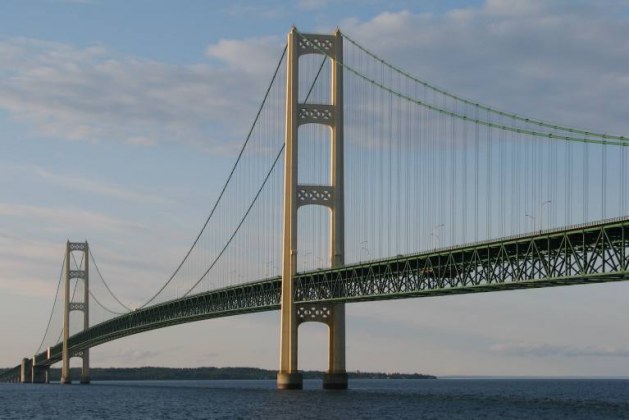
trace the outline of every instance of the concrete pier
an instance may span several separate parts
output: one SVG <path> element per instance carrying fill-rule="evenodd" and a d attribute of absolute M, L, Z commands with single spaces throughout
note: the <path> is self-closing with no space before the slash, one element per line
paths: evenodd
<path fill-rule="evenodd" d="M 20 382 L 23 383 L 31 383 L 32 381 L 32 367 L 33 369 L 32 363 L 32 359 L 28 358 L 23 358 L 22 361 L 20 371 Z"/>
<path fill-rule="evenodd" d="M 32 368 L 32 383 L 41 384 L 47 384 L 50 382 L 49 377 L 50 366 L 38 366 L 34 365 Z"/>
<path fill-rule="evenodd" d="M 279 372 L 277 378 L 277 388 L 284 390 L 301 390 L 303 387 L 303 375 L 299 371 L 295 372 Z"/>

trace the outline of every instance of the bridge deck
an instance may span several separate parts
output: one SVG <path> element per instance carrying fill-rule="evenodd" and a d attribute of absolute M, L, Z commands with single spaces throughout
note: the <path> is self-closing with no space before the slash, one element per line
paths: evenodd
<path fill-rule="evenodd" d="M 629 217 L 483 242 L 350 265 L 337 269 L 318 270 L 299 274 L 296 278 L 296 301 L 301 303 L 334 301 L 349 302 L 395 299 L 573 285 L 627 280 L 629 264 L 628 251 Z M 255 282 L 203 293 L 137 310 L 96 325 L 69 338 L 71 354 L 122 337 L 172 325 L 219 317 L 279 309 L 281 285 L 281 278 L 275 277 Z M 50 358 L 46 352 L 36 355 L 36 365 L 49 365 L 61 360 L 61 343 L 51 348 Z M 15 372 L 16 367 L 0 375 L 0 380 Z"/>

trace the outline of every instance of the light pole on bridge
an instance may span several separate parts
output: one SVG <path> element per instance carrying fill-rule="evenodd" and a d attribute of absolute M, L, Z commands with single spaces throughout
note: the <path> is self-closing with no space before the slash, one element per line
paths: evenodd
<path fill-rule="evenodd" d="M 434 225 L 431 232 L 430 236 L 432 239 L 433 248 L 436 249 L 439 247 L 440 243 L 440 236 L 437 232 L 436 234 L 435 231 L 439 232 L 439 229 L 445 227 L 445 224 L 441 223 L 443 224 Z"/>
<path fill-rule="evenodd" d="M 367 258 L 369 261 L 370 257 L 370 252 L 367 246 L 368 242 L 369 241 L 365 240 L 360 242 L 360 256 L 359 261 L 362 261 L 362 251 L 364 250 L 367 254 Z"/>
<path fill-rule="evenodd" d="M 548 204 L 552 204 L 552 200 L 546 200 L 540 204 L 540 231 L 543 230 L 543 211 L 544 205 Z"/>
<path fill-rule="evenodd" d="M 527 213 L 526 215 L 525 213 L 525 217 L 527 217 L 531 219 L 533 224 L 533 231 L 537 230 L 536 229 L 535 217 Z"/>
<path fill-rule="evenodd" d="M 544 206 L 548 204 L 552 204 L 552 200 L 547 200 L 540 203 L 539 209 L 539 213 L 538 213 L 540 221 L 539 230 L 542 231 L 543 229 L 543 214 Z M 536 231 L 536 217 L 527 213 L 525 216 L 531 219 L 533 224 L 533 231 Z"/>

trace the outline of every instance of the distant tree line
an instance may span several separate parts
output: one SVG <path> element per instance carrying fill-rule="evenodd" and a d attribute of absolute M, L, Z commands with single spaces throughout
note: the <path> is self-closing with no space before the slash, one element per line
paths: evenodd
<path fill-rule="evenodd" d="M 219 368 L 215 367 L 183 368 L 142 367 L 138 368 L 91 368 L 90 373 L 93 381 L 121 380 L 255 380 L 276 379 L 278 371 L 255 368 L 241 367 L 231 367 Z M 414 373 L 353 372 L 348 372 L 349 378 L 362 379 L 436 379 L 436 376 Z M 322 379 L 325 372 L 317 371 L 302 371 L 304 379 Z M 50 371 L 50 381 L 60 381 L 60 369 L 56 368 Z M 80 379 L 80 368 L 72 368 L 70 377 Z"/>

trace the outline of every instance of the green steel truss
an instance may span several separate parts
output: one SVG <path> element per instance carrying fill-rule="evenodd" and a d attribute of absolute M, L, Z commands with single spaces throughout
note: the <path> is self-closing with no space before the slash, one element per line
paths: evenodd
<path fill-rule="evenodd" d="M 336 269 L 317 270 L 296 275 L 295 302 L 306 303 L 331 301 L 346 302 L 381 300 L 560 286 L 629 280 L 629 217 L 618 219 L 455 247 L 355 264 Z M 71 354 L 78 354 L 83 350 L 122 337 L 168 326 L 206 319 L 280 309 L 281 278 L 275 277 L 256 282 L 235 286 L 191 296 L 140 309 L 96 325 L 70 337 L 69 343 Z M 46 366 L 61 360 L 61 343 L 50 349 L 50 356 L 46 351 L 35 356 L 35 365 Z M 19 375 L 19 366 L 0 374 L 0 381 L 5 381 Z"/>
<path fill-rule="evenodd" d="M 5 370 L 1 373 L 0 374 L 0 382 L 5 383 L 13 382 L 17 383 L 20 379 L 20 375 L 21 365 L 16 366 L 16 367 Z"/>
<path fill-rule="evenodd" d="M 605 222 L 531 234 L 462 246 L 348 266 L 334 270 L 326 270 L 303 273 L 297 277 L 296 300 L 300 302 L 336 301 L 348 302 L 407 298 L 559 286 L 628 280 L 629 217 Z"/>

